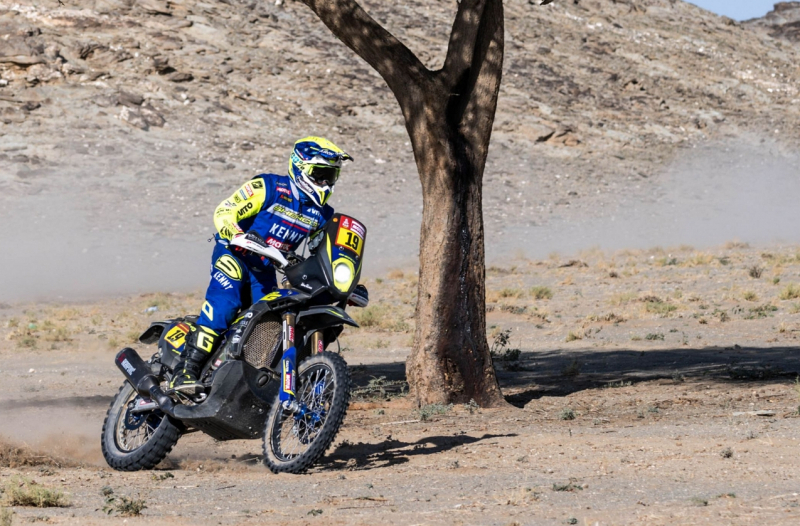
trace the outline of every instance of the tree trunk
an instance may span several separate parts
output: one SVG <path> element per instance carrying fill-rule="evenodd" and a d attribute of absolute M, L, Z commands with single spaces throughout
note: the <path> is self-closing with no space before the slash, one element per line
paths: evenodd
<path fill-rule="evenodd" d="M 407 375 L 412 394 L 420 404 L 475 401 L 482 406 L 499 405 L 503 399 L 497 383 L 486 337 L 485 308 L 485 256 L 482 208 L 482 182 L 502 72 L 503 44 L 503 10 L 501 0 L 487 0 L 475 32 L 473 56 L 461 71 L 453 71 L 448 63 L 437 75 L 439 89 L 428 89 L 426 126 L 409 126 L 423 192 L 423 211 L 420 246 L 420 264 L 415 343 L 407 364 Z M 451 50 L 461 31 L 467 32 L 456 19 L 451 40 Z"/>
<path fill-rule="evenodd" d="M 407 48 L 364 12 L 355 0 L 303 0 L 337 37 L 369 63 L 384 78 L 400 104 L 412 144 L 423 192 L 423 212 L 420 247 L 420 271 L 414 348 L 407 362 L 407 375 L 412 394 L 420 404 L 475 401 L 482 406 L 500 405 L 503 399 L 497 383 L 485 331 L 485 261 L 482 210 L 482 181 L 501 80 L 504 48 L 503 0 L 460 0 L 443 69 L 434 72 L 427 70 Z"/>

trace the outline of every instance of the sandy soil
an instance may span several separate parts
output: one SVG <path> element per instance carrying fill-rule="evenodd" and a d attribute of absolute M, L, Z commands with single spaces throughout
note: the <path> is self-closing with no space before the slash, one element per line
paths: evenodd
<path fill-rule="evenodd" d="M 796 524 L 800 516 L 797 456 L 800 354 L 796 342 L 800 324 L 800 249 L 791 246 L 759 250 L 733 243 L 703 253 L 689 248 L 609 253 L 596 251 L 539 261 L 524 259 L 488 271 L 489 340 L 497 342 L 496 367 L 509 407 L 487 410 L 466 406 L 415 409 L 404 396 L 403 372 L 412 334 L 416 276 L 399 270 L 368 279 L 374 306 L 358 314 L 365 327 L 342 336 L 343 354 L 352 367 L 358 388 L 343 429 L 323 461 L 305 476 L 272 475 L 259 464 L 260 441 L 217 442 L 197 433 L 185 436 L 156 472 L 118 473 L 106 468 L 99 451 L 99 431 L 107 405 L 122 379 L 110 360 L 117 348 L 130 342 L 149 319 L 195 310 L 200 294 L 148 294 L 89 304 L 16 304 L 0 310 L 0 392 L 4 441 L 0 456 L 0 485 L 21 475 L 68 494 L 69 508 L 15 508 L 14 524 L 39 521 L 63 524 L 138 523 L 203 524 L 367 524 Z M 106 486 L 117 495 L 145 500 L 141 518 L 105 514 Z M 160 311 L 148 315 L 142 310 L 155 304 Z M 509 334 L 508 344 L 500 345 L 501 334 Z M 9 445 L 28 445 L 14 453 Z"/>

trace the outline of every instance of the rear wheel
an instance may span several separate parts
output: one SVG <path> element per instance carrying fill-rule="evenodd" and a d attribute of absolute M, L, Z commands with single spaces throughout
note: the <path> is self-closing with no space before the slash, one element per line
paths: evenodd
<path fill-rule="evenodd" d="M 334 440 L 344 420 L 350 396 L 350 377 L 346 362 L 339 355 L 329 352 L 322 352 L 304 361 L 298 369 L 296 401 L 304 408 L 303 412 L 296 414 L 282 408 L 278 395 L 271 407 L 264 435 L 264 462 L 273 473 L 300 473 L 307 469 L 321 457 Z"/>
<path fill-rule="evenodd" d="M 180 425 L 158 409 L 137 413 L 135 409 L 143 400 L 130 384 L 126 381 L 112 402 L 105 419 L 101 437 L 102 452 L 109 466 L 119 471 L 135 471 L 145 469 L 151 469 L 164 459 L 180 438 Z"/>

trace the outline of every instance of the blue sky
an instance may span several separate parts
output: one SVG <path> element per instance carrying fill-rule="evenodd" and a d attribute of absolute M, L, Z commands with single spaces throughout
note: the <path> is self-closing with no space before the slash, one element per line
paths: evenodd
<path fill-rule="evenodd" d="M 773 9 L 773 4 L 780 0 L 687 0 L 687 1 L 710 11 L 727 16 L 736 20 L 744 20 L 762 16 Z"/>

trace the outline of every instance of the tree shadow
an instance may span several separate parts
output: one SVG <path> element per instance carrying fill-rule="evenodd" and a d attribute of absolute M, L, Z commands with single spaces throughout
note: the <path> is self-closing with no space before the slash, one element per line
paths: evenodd
<path fill-rule="evenodd" d="M 497 438 L 514 437 L 518 435 L 513 434 L 485 434 L 480 437 L 476 437 L 465 435 L 435 436 L 423 438 L 415 442 L 406 442 L 389 437 L 382 442 L 373 444 L 363 443 L 352 444 L 345 441 L 336 447 L 336 449 L 318 462 L 316 469 L 321 471 L 340 470 L 344 468 L 359 469 L 373 469 L 408 463 L 411 457 L 419 455 L 431 455 L 450 450 L 456 447 Z"/>
<path fill-rule="evenodd" d="M 508 402 L 519 407 L 543 396 L 565 396 L 575 392 L 621 384 L 658 380 L 664 380 L 677 383 L 687 380 L 702 379 L 711 382 L 744 383 L 782 383 L 796 378 L 800 372 L 800 347 L 742 347 L 735 345 L 730 347 L 692 348 L 688 347 L 646 350 L 618 349 L 559 349 L 548 351 L 523 352 L 518 361 L 508 362 L 499 359 L 495 360 L 498 380 Z M 405 380 L 405 362 L 394 362 L 355 367 L 353 377 L 355 386 L 366 387 L 372 379 L 383 377 L 388 381 L 399 382 Z"/>

